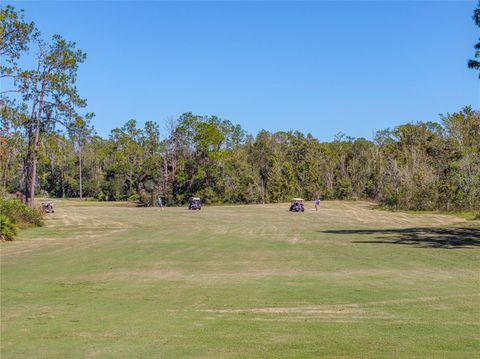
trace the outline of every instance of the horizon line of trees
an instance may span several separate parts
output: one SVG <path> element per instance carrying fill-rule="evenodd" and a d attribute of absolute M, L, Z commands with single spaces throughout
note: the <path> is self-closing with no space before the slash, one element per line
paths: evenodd
<path fill-rule="evenodd" d="M 35 190 L 38 195 L 44 190 L 54 197 L 92 197 L 103 201 L 134 200 L 151 206 L 159 196 L 168 205 L 185 203 L 192 196 L 200 196 L 205 203 L 265 203 L 287 201 L 292 197 L 335 199 L 366 199 L 378 201 L 393 208 L 428 210 L 480 210 L 480 112 L 466 106 L 461 111 L 441 117 L 441 122 L 410 123 L 377 132 L 373 140 L 349 137 L 340 133 L 332 142 L 321 142 L 310 134 L 306 135 L 298 131 L 276 132 L 260 131 L 255 137 L 246 133 L 240 126 L 214 116 L 202 116 L 186 113 L 170 124 L 166 138 L 161 139 L 158 123 L 147 121 L 143 128 L 138 127 L 135 120 L 130 120 L 122 127 L 113 129 L 108 138 L 98 137 L 89 126 L 80 142 L 77 135 L 44 129 L 38 149 L 38 175 L 35 181 Z M 25 186 L 23 160 L 28 150 L 28 143 L 22 127 L 12 126 L 4 139 L 6 151 L 0 156 L 0 184 L 6 192 L 21 191 Z"/>
<path fill-rule="evenodd" d="M 56 197 L 93 197 L 99 200 L 137 200 L 149 205 L 160 195 L 168 205 L 185 203 L 190 196 L 199 196 L 207 203 L 263 203 L 284 201 L 294 197 L 333 199 L 372 199 L 394 208 L 413 209 L 480 210 L 480 113 L 470 107 L 441 117 L 439 122 L 411 123 L 398 126 L 391 130 L 378 131 L 372 141 L 339 134 L 332 142 L 320 142 L 311 135 L 296 131 L 276 132 L 261 131 L 255 137 L 246 133 L 240 126 L 214 116 L 202 116 L 186 113 L 170 124 L 165 138 L 161 140 L 158 123 L 149 121 L 140 129 L 135 120 L 128 121 L 123 127 L 113 129 L 108 139 L 96 135 L 91 125 L 94 114 L 86 112 L 87 101 L 78 94 L 76 85 L 78 66 L 86 60 L 86 54 L 77 48 L 75 43 L 55 34 L 49 41 L 44 40 L 33 22 L 25 21 L 24 12 L 9 5 L 0 7 L 0 80 L 0 192 L 22 192 L 26 203 L 33 208 L 35 195 L 45 191 Z M 477 60 L 470 60 L 469 67 L 479 70 Z M 473 17 L 477 26 L 480 12 L 477 7 Z"/>

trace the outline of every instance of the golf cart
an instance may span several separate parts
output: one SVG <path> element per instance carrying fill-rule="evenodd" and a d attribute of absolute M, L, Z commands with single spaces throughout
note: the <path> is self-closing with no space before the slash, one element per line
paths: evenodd
<path fill-rule="evenodd" d="M 289 210 L 292 212 L 304 212 L 304 200 L 300 198 L 293 198 L 292 201 L 291 205 Z"/>
<path fill-rule="evenodd" d="M 42 204 L 42 211 L 45 213 L 54 213 L 53 203 L 49 201 L 43 201 Z"/>
<path fill-rule="evenodd" d="M 188 209 L 191 210 L 201 210 L 201 202 L 199 197 L 191 197 L 190 199 L 190 203 Z"/>

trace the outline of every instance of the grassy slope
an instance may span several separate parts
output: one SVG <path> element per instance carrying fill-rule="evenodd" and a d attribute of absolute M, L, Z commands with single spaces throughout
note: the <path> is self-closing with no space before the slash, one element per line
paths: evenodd
<path fill-rule="evenodd" d="M 190 212 L 182 208 L 160 210 L 69 202 L 57 202 L 56 212 L 44 227 L 23 231 L 19 241 L 2 244 L 1 282 L 2 358 L 45 358 L 260 357 L 308 357 L 403 358 L 424 357 L 474 358 L 480 352 L 479 227 L 477 222 L 467 222 L 456 217 L 430 214 L 416 215 L 372 210 L 367 203 L 324 202 L 319 213 L 309 210 L 302 214 L 290 214 L 284 205 L 219 207 L 207 207 L 199 212 Z M 414 231 L 408 228 L 451 226 L 466 227 L 468 232 Z"/>

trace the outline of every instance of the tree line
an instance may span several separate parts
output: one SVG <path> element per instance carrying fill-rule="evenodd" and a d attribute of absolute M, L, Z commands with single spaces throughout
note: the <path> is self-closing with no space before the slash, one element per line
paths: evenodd
<path fill-rule="evenodd" d="M 372 199 L 394 208 L 405 209 L 480 210 L 480 113 L 469 106 L 441 117 L 438 122 L 410 123 L 377 132 L 372 140 L 338 134 L 332 142 L 322 142 L 312 136 L 297 131 L 275 132 L 262 131 L 254 136 L 245 132 L 241 126 L 215 116 L 200 116 L 187 112 L 171 123 L 161 137 L 158 123 L 149 120 L 140 128 L 135 120 L 129 120 L 122 127 L 113 129 L 107 139 L 97 135 L 91 125 L 94 114 L 85 112 L 86 101 L 79 96 L 76 87 L 77 68 L 87 57 L 77 47 L 57 34 L 48 42 L 44 41 L 33 23 L 26 22 L 22 13 L 7 5 L 0 12 L 2 40 L 0 47 L 2 81 L 9 86 L 2 86 L 0 97 L 1 132 L 0 137 L 0 188 L 5 192 L 23 192 L 27 203 L 32 206 L 34 195 L 44 191 L 55 197 L 90 197 L 107 201 L 132 200 L 151 206 L 159 196 L 168 204 L 183 204 L 192 196 L 199 196 L 207 203 L 265 203 L 286 201 L 293 197 L 333 199 Z M 22 68 L 19 61 L 31 48 L 35 49 L 35 66 L 31 69 Z"/>
<path fill-rule="evenodd" d="M 296 131 L 271 133 L 263 130 L 255 136 L 247 134 L 240 126 L 214 116 L 197 116 L 187 112 L 173 123 L 166 137 L 161 139 L 158 123 L 148 121 L 141 129 L 133 119 L 123 126 L 112 130 L 108 138 L 103 138 L 91 132 L 80 138 L 75 134 L 48 130 L 42 134 L 38 150 L 38 176 L 36 180 L 36 194 L 43 190 L 56 197 L 93 197 L 99 200 L 134 200 L 150 205 L 160 196 L 168 204 L 183 204 L 192 196 L 199 196 L 207 203 L 263 203 L 287 201 L 292 197 L 335 199 L 372 199 L 396 208 L 415 209 L 480 210 L 480 113 L 466 107 L 459 112 L 442 116 L 441 121 L 400 125 L 392 130 L 378 131 L 372 141 L 362 138 L 353 138 L 340 134 L 332 142 L 322 142 L 310 135 Z M 12 126 L 4 139 L 6 151 L 1 156 L 1 182 L 6 191 L 12 192 L 25 188 L 24 160 L 29 145 L 22 128 Z"/>

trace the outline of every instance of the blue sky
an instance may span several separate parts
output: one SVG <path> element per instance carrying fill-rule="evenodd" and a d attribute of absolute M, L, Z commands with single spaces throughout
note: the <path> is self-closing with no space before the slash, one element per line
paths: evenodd
<path fill-rule="evenodd" d="M 466 68 L 466 61 L 473 56 L 473 46 L 480 34 L 470 18 L 476 2 L 212 2 L 74 2 L 11 1 L 3 2 L 25 9 L 27 18 L 35 21 L 45 38 L 57 33 L 74 42 L 89 55 L 86 63 L 81 66 L 78 84 L 80 94 L 88 100 L 88 110 L 96 113 L 94 125 L 100 135 L 107 136 L 111 128 L 118 127 L 132 117 L 141 124 L 147 120 L 157 121 L 163 130 L 167 121 L 187 111 L 205 115 L 216 115 L 240 124 L 251 134 L 263 129 L 272 131 L 293 129 L 311 133 L 322 140 L 329 140 L 340 131 L 352 136 L 371 138 L 374 131 L 409 122 L 437 120 L 438 114 L 457 111 L 464 105 L 471 105 L 478 110 L 480 102 L 480 83 L 475 72 Z"/>

